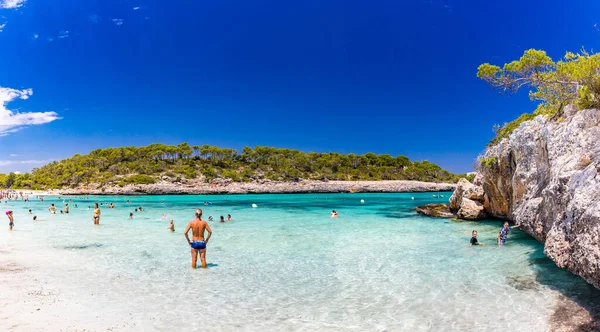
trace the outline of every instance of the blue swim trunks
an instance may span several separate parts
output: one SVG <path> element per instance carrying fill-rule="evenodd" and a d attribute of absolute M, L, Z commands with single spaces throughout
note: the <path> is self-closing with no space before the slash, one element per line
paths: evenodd
<path fill-rule="evenodd" d="M 203 241 L 192 241 L 190 245 L 191 245 L 192 248 L 197 250 L 201 250 L 206 248 L 206 243 Z"/>

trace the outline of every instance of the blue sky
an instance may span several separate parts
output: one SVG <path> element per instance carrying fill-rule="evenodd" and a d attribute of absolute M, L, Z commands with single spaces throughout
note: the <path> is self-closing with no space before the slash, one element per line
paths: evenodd
<path fill-rule="evenodd" d="M 599 49 L 600 33 L 593 25 L 600 22 L 600 1 L 517 0 L 468 0 L 306 1 L 256 0 L 251 1 L 55 0 L 0 0 L 0 105 L 0 172 L 27 171 L 46 162 L 103 147 L 187 142 L 237 148 L 260 145 L 294 148 L 306 151 L 403 154 L 413 159 L 427 159 L 455 172 L 470 171 L 473 161 L 493 136 L 492 125 L 510 120 L 535 108 L 525 93 L 502 97 L 475 77 L 477 66 L 484 62 L 501 64 L 519 57 L 526 48 L 541 48 L 557 59 L 567 50 Z"/>

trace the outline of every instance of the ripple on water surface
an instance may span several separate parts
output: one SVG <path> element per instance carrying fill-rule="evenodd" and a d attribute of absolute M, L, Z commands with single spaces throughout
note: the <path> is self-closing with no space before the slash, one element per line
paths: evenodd
<path fill-rule="evenodd" d="M 62 204 L 56 197 L 49 197 L 43 202 L 10 202 L 2 205 L 15 210 L 15 232 L 0 232 L 0 240 L 25 256 L 32 240 L 45 251 L 44 265 L 32 258 L 41 279 L 62 284 L 65 291 L 90 297 L 81 299 L 82 304 L 112 315 L 131 317 L 138 328 L 161 330 L 190 330 L 189 315 L 202 312 L 202 328 L 227 331 L 234 330 L 376 331 L 499 330 L 535 331 L 548 329 L 565 299 L 596 313 L 600 303 L 597 290 L 571 274 L 558 268 L 543 255 L 541 245 L 522 232 L 513 231 L 505 248 L 494 245 L 500 224 L 496 222 L 455 222 L 418 216 L 411 210 L 419 204 L 441 202 L 448 198 L 433 198 L 431 193 L 407 194 L 358 194 L 197 196 L 74 197 L 69 215 L 51 215 L 46 211 L 49 203 Z M 232 215 L 234 221 L 229 223 L 210 222 L 214 234 L 209 243 L 207 257 L 210 264 L 207 270 L 190 270 L 190 250 L 182 234 L 196 207 L 203 207 L 205 218 Z M 116 204 L 114 209 L 102 208 L 101 225 L 94 226 L 91 218 L 93 201 Z M 478 230 L 480 241 L 489 244 L 484 247 L 468 247 L 472 229 Z M 340 219 L 328 219 L 333 208 L 340 213 Z M 33 223 L 27 209 L 33 209 L 39 220 Z M 166 230 L 171 219 L 175 222 L 176 233 Z M 141 205 L 144 212 L 133 211 Z M 135 218 L 127 219 L 131 211 Z"/>

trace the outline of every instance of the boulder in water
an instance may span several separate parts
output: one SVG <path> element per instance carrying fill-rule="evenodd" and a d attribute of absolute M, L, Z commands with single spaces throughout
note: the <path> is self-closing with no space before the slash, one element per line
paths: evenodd
<path fill-rule="evenodd" d="M 416 212 L 420 214 L 432 217 L 453 218 L 454 216 L 450 211 L 448 205 L 444 204 L 428 204 L 426 205 L 420 206 L 416 208 Z"/>

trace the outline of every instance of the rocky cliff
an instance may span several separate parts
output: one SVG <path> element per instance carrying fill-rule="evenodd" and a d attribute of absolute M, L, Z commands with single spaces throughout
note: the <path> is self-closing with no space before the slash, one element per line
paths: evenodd
<path fill-rule="evenodd" d="M 595 109 L 578 111 L 568 106 L 562 119 L 549 120 L 542 115 L 524 123 L 508 137 L 496 145 L 488 148 L 480 162 L 478 173 L 474 182 L 484 190 L 483 205 L 486 215 L 509 219 L 522 225 L 522 229 L 544 244 L 545 254 L 559 266 L 579 275 L 600 289 L 600 110 Z"/>

